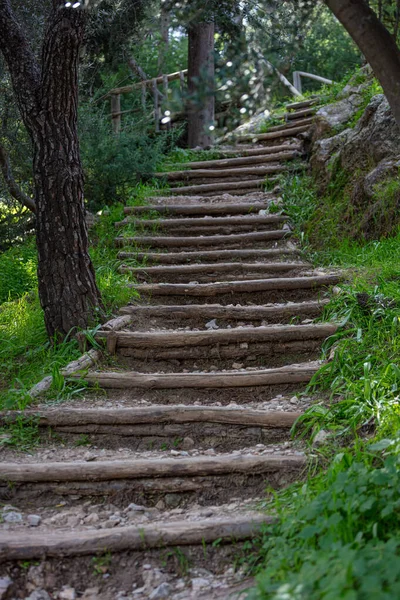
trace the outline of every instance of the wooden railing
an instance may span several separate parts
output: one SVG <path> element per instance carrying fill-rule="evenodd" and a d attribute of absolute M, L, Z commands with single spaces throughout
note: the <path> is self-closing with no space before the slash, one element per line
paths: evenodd
<path fill-rule="evenodd" d="M 147 96 L 149 91 L 151 91 L 154 108 L 154 118 L 156 131 L 160 131 L 161 111 L 161 107 L 163 100 L 168 98 L 169 83 L 176 80 L 180 80 L 182 95 L 185 87 L 185 79 L 187 76 L 187 70 L 183 70 L 174 73 L 162 75 L 158 77 L 146 80 L 130 85 L 113 89 L 108 92 L 107 97 L 110 97 L 112 126 L 115 133 L 119 133 L 121 126 L 121 115 L 134 112 L 141 110 L 136 108 L 128 110 L 121 111 L 121 95 L 141 89 L 141 102 L 143 111 L 147 110 Z M 162 84 L 162 93 L 157 87 Z"/>
<path fill-rule="evenodd" d="M 302 86 L 301 77 L 306 77 L 317 81 L 323 83 L 327 84 L 331 84 L 335 83 L 332 80 L 313 74 L 301 71 L 294 71 L 293 74 L 293 84 L 297 91 L 302 95 Z"/>

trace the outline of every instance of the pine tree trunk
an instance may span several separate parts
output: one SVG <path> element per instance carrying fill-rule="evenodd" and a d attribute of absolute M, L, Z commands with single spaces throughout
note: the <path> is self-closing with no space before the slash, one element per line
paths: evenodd
<path fill-rule="evenodd" d="M 164 67 L 166 56 L 169 46 L 169 31 L 171 18 L 170 17 L 170 6 L 168 6 L 165 0 L 161 0 L 160 19 L 160 32 L 161 38 L 159 43 L 158 52 L 158 74 L 161 75 L 165 73 Z"/>
<path fill-rule="evenodd" d="M 190 25 L 188 30 L 189 36 L 188 69 L 188 90 L 189 94 L 188 109 L 188 144 L 190 148 L 199 147 L 205 148 L 212 144 L 212 133 L 209 127 L 214 125 L 215 102 L 214 89 L 214 23 L 200 23 Z"/>
<path fill-rule="evenodd" d="M 400 51 L 390 33 L 380 21 L 374 12 L 364 0 L 324 0 L 327 5 L 348 32 L 360 49 L 380 82 L 392 110 L 395 119 L 400 128 Z"/>
<path fill-rule="evenodd" d="M 64 8 L 64 0 L 53 0 L 53 9 L 48 22 L 42 48 L 41 69 L 37 64 L 24 33 L 15 19 L 8 0 L 0 0 L 0 29 L 7 34 L 0 41 L 0 46 L 9 68 L 22 117 L 32 139 L 34 150 L 33 166 L 36 200 L 39 295 L 49 337 L 64 338 L 73 328 L 85 328 L 94 322 L 95 313 L 101 309 L 101 300 L 88 250 L 88 242 L 83 195 L 83 173 L 80 159 L 77 123 L 79 52 L 83 37 L 86 18 L 84 11 Z"/>

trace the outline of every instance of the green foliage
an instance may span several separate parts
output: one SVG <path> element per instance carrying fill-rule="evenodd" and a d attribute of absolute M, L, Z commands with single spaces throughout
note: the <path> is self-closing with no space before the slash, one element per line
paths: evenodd
<path fill-rule="evenodd" d="M 85 173 L 85 196 L 91 210 L 115 203 L 119 201 L 126 202 L 134 187 L 141 179 L 150 179 L 161 159 L 162 154 L 173 141 L 173 135 L 167 133 L 156 136 L 148 132 L 148 122 L 142 118 L 135 121 L 126 117 L 122 120 L 123 126 L 119 136 L 113 135 L 111 127 L 111 119 L 96 111 L 93 105 L 85 105 L 80 112 L 81 148 L 82 157 Z"/>
<path fill-rule="evenodd" d="M 10 248 L 2 254 L 0 254 L 0 271 L 1 275 L 0 282 L 0 304 L 7 301 L 20 297 L 25 293 L 32 289 L 36 284 L 37 280 L 36 270 L 37 266 L 36 249 L 35 244 L 33 239 L 29 239 L 26 243 Z"/>
<path fill-rule="evenodd" d="M 30 416 L 18 415 L 15 419 L 7 421 L 3 427 L 0 427 L 0 447 L 13 447 L 21 451 L 28 451 L 37 446 L 40 442 L 39 423 L 39 418 Z"/>
<path fill-rule="evenodd" d="M 400 472 L 398 452 L 394 450 L 383 459 L 375 452 L 391 442 L 381 444 L 365 448 L 361 446 L 355 451 L 339 453 L 326 473 L 300 487 L 288 490 L 279 496 L 271 507 L 276 511 L 280 522 L 263 536 L 258 545 L 258 557 L 266 566 L 258 577 L 258 588 L 250 598 L 262 600 L 362 600 L 389 599 L 397 597 L 400 592 L 400 537 L 398 530 Z"/>

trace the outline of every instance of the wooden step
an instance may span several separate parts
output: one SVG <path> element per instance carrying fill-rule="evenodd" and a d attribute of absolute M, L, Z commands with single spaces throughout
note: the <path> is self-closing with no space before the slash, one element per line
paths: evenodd
<path fill-rule="evenodd" d="M 237 217 L 233 216 L 221 217 L 217 216 L 215 217 L 191 218 L 169 219 L 133 219 L 128 216 L 123 221 L 115 222 L 115 227 L 119 228 L 128 225 L 135 227 L 151 228 L 155 227 L 162 230 L 172 228 L 178 228 L 182 227 L 190 230 L 197 227 L 206 228 L 210 228 L 210 233 L 213 233 L 213 227 L 244 225 L 254 226 L 259 225 L 277 225 L 288 221 L 288 217 L 284 215 L 269 214 L 271 215 L 246 215 Z"/>
<path fill-rule="evenodd" d="M 280 145 L 272 146 L 259 146 L 252 148 L 242 148 L 239 146 L 236 148 L 225 149 L 220 153 L 226 157 L 241 157 L 261 155 L 263 154 L 267 155 L 282 152 L 296 151 L 301 152 L 303 147 L 302 143 L 298 141 L 295 143 L 289 143 Z"/>
<path fill-rule="evenodd" d="M 0 561 L 20 560 L 27 561 L 38 559 L 42 560 L 46 557 L 55 557 L 61 560 L 65 557 L 103 554 L 105 549 L 111 553 L 127 551 L 147 551 L 153 548 L 162 548 L 174 546 L 197 545 L 201 546 L 218 541 L 229 543 L 233 540 L 239 541 L 253 538 L 267 524 L 273 523 L 275 519 L 263 514 L 256 513 L 252 516 L 237 516 L 188 521 L 161 522 L 155 524 L 125 527 L 120 527 L 116 530 L 104 529 L 97 529 L 82 531 L 56 531 L 51 533 L 18 531 L 3 532 L 0 541 Z"/>
<path fill-rule="evenodd" d="M 122 246 L 132 244 L 145 247 L 164 247 L 166 248 L 206 246 L 234 245 L 241 246 L 249 246 L 255 243 L 259 243 L 288 238 L 292 235 L 292 231 L 282 230 L 273 230 L 271 231 L 252 232 L 240 234 L 216 235 L 183 237 L 146 236 L 128 237 L 116 238 L 115 242 L 117 246 Z"/>
<path fill-rule="evenodd" d="M 317 97 L 306 100 L 292 103 L 286 104 L 286 109 L 289 110 L 299 110 L 305 108 L 307 108 L 313 106 L 318 103 L 319 99 L 318 97 Z"/>
<path fill-rule="evenodd" d="M 282 319 L 289 319 L 298 316 L 305 316 L 314 317 L 320 314 L 325 306 L 329 303 L 329 300 L 320 300 L 296 303 L 289 303 L 277 305 L 263 305 L 235 306 L 233 305 L 225 306 L 218 304 L 170 305 L 160 305 L 156 306 L 138 305 L 133 305 L 122 307 L 119 313 L 133 316 L 133 322 L 140 317 L 147 319 L 157 318 L 177 320 L 196 319 L 205 322 L 211 319 L 240 321 L 251 320 L 268 320 L 272 322 L 276 322 Z"/>
<path fill-rule="evenodd" d="M 230 203 L 218 203 L 188 204 L 166 205 L 159 205 L 155 204 L 143 206 L 129 206 L 124 208 L 124 213 L 128 215 L 135 214 L 145 214 L 151 212 L 155 212 L 162 215 L 202 215 L 206 216 L 215 215 L 229 215 L 257 213 L 261 210 L 268 210 L 268 203 L 258 201 L 236 204 Z"/>
<path fill-rule="evenodd" d="M 229 177 L 239 177 L 249 175 L 260 178 L 270 174 L 281 173 L 287 170 L 285 166 L 278 164 L 274 165 L 266 165 L 234 167 L 229 166 L 228 168 L 220 169 L 213 169 L 209 168 L 178 171 L 156 173 L 155 177 L 168 180 L 166 181 L 187 181 L 193 179 L 205 179 L 209 178 L 218 179 L 222 179 Z"/>
<path fill-rule="evenodd" d="M 277 162 L 291 160 L 302 156 L 298 150 L 285 151 L 252 155 L 234 158 L 219 159 L 215 160 L 190 162 L 180 165 L 182 168 L 195 170 L 200 169 L 216 168 L 221 169 L 240 166 L 241 165 L 252 165 L 260 163 Z"/>
<path fill-rule="evenodd" d="M 285 256 L 291 256 L 300 254 L 299 250 L 295 248 L 291 248 L 281 247 L 282 248 L 264 249 L 242 249 L 220 250 L 203 251 L 159 253 L 127 252 L 122 251 L 118 253 L 118 258 L 122 260 L 129 259 L 134 259 L 138 261 L 146 261 L 146 263 L 175 264 L 195 263 L 197 261 L 207 261 L 214 262 L 220 259 L 223 260 L 252 259 L 256 260 L 261 259 L 267 260 Z M 127 238 L 117 238 L 116 246 L 121 246 L 125 245 L 119 241 Z M 134 238 L 130 238 L 130 243 L 134 243 Z"/>
<path fill-rule="evenodd" d="M 284 115 L 284 118 L 289 121 L 295 120 L 298 119 L 312 115 L 314 115 L 316 111 L 316 109 L 312 107 L 308 107 L 301 110 L 298 110 L 294 112 L 289 112 Z"/>
<path fill-rule="evenodd" d="M 200 195 L 211 194 L 216 195 L 221 192 L 238 194 L 239 190 L 254 190 L 261 189 L 266 183 L 265 178 L 255 178 L 248 181 L 224 183 L 218 183 L 194 185 L 190 186 L 170 187 L 169 190 L 170 193 L 179 195 L 186 194 Z"/>
<path fill-rule="evenodd" d="M 210 389 L 267 386 L 271 385 L 309 382 L 321 366 L 317 363 L 304 363 L 297 365 L 292 365 L 271 369 L 262 369 L 245 372 L 239 371 L 188 373 L 151 373 L 153 374 L 130 372 L 90 372 L 84 378 L 90 383 L 104 388 L 121 389 L 142 388 L 146 389 L 203 388 Z M 83 378 L 77 375 L 71 378 Z"/>
<path fill-rule="evenodd" d="M 253 327 L 240 327 L 229 329 L 224 329 L 200 331 L 175 331 L 145 332 L 123 331 L 116 332 L 98 331 L 95 335 L 96 341 L 107 340 L 111 337 L 116 341 L 116 348 L 136 348 L 140 349 L 173 348 L 180 348 L 183 354 L 187 348 L 220 344 L 237 344 L 245 342 L 281 342 L 316 339 L 324 339 L 334 334 L 337 330 L 337 326 L 330 323 L 320 323 L 316 324 L 296 325 L 280 325 Z"/>
<path fill-rule="evenodd" d="M 304 119 L 299 119 L 298 122 L 294 123 L 283 123 L 280 125 L 272 126 L 268 128 L 268 132 L 278 132 L 283 131 L 294 126 L 306 126 L 312 124 L 313 120 L 313 118 L 302 118 Z"/>
<path fill-rule="evenodd" d="M 223 294 L 229 294 L 241 292 L 258 292 L 272 290 L 288 290 L 315 289 L 328 286 L 335 285 L 342 279 L 336 275 L 325 275 L 323 276 L 315 276 L 284 278 L 272 278 L 261 280 L 252 280 L 208 283 L 204 284 L 170 284 L 166 283 L 154 284 L 128 284 L 128 286 L 133 287 L 141 294 L 150 294 L 153 296 L 165 296 L 174 295 L 194 296 L 211 297 Z"/>
<path fill-rule="evenodd" d="M 251 134 L 243 136 L 238 137 L 237 140 L 239 142 L 258 141 L 265 141 L 269 140 L 278 139 L 284 137 L 296 136 L 302 133 L 309 131 L 311 125 L 307 124 L 308 125 L 294 125 L 289 127 L 287 126 L 279 130 L 261 134 Z M 312 118 L 310 121 L 312 122 Z"/>
<path fill-rule="evenodd" d="M 200 275 L 207 279 L 224 276 L 224 280 L 229 274 L 234 273 L 246 275 L 248 280 L 251 274 L 267 274 L 286 273 L 289 271 L 301 270 L 312 267 L 309 263 L 291 263 L 287 262 L 271 263 L 266 262 L 256 263 L 233 262 L 229 263 L 219 262 L 221 263 L 211 263 L 199 264 L 155 266 L 153 267 L 132 267 L 128 265 L 123 265 L 119 267 L 118 272 L 125 274 L 131 274 L 137 278 L 146 279 L 151 279 L 160 282 L 160 279 L 166 279 L 170 282 L 178 279 L 182 280 L 193 275 Z"/>

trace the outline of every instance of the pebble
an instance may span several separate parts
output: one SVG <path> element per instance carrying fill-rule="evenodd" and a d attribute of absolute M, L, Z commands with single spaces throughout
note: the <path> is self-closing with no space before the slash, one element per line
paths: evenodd
<path fill-rule="evenodd" d="M 24 599 L 26 600 L 51 600 L 50 596 L 49 595 L 46 591 L 42 589 L 38 589 L 38 590 L 33 591 L 29 596 Z"/>
<path fill-rule="evenodd" d="M 197 578 L 193 578 L 191 582 L 192 587 L 193 591 L 198 591 L 210 585 L 210 581 L 209 580 L 204 578 L 199 577 Z"/>
<path fill-rule="evenodd" d="M 75 589 L 71 587 L 67 586 L 63 586 L 62 590 L 60 591 L 58 596 L 59 600 L 76 600 L 77 595 Z"/>
<path fill-rule="evenodd" d="M 291 398 L 290 401 L 291 404 L 297 404 L 298 400 L 299 399 L 295 396 Z"/>
<path fill-rule="evenodd" d="M 163 583 L 162 583 L 156 588 L 152 591 L 149 597 L 149 600 L 152 600 L 165 599 L 170 597 L 172 590 L 171 585 L 165 582 Z"/>
<path fill-rule="evenodd" d="M 0 600 L 7 597 L 7 593 L 13 582 L 9 577 L 3 577 L 1 578 L 0 579 Z"/>
<path fill-rule="evenodd" d="M 146 509 L 146 507 L 142 505 L 139 505 L 132 503 L 128 505 L 129 506 L 125 509 L 127 513 L 129 511 L 138 512 L 144 512 Z"/>
<path fill-rule="evenodd" d="M 193 439 L 189 437 L 185 437 L 184 439 L 183 437 L 182 446 L 183 450 L 190 450 L 195 447 L 195 443 Z"/>
<path fill-rule="evenodd" d="M 3 513 L 3 520 L 7 523 L 21 523 L 23 519 L 22 514 L 17 512 L 11 511 L 9 512 Z"/>
<path fill-rule="evenodd" d="M 33 514 L 31 514 L 27 516 L 27 521 L 29 526 L 32 527 L 36 527 L 40 525 L 42 518 L 41 520 L 41 516 Z"/>
<path fill-rule="evenodd" d="M 315 436 L 313 440 L 313 444 L 314 446 L 318 446 L 322 445 L 326 442 L 330 435 L 326 430 L 321 429 Z"/>

